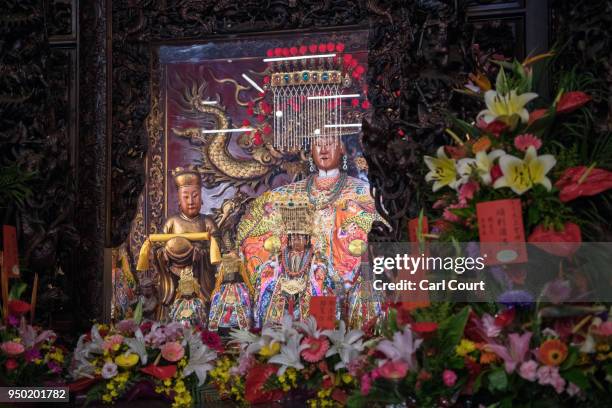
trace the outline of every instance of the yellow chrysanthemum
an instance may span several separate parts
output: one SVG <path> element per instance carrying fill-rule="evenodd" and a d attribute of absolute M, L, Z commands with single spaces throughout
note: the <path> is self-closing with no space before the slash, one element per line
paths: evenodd
<path fill-rule="evenodd" d="M 475 343 L 467 339 L 462 339 L 459 345 L 456 346 L 456 354 L 459 356 L 464 357 L 468 354 L 477 349 Z"/>
<path fill-rule="evenodd" d="M 134 366 L 138 363 L 139 359 L 138 355 L 134 353 L 126 353 L 120 355 L 115 358 L 115 364 L 120 367 L 125 368 L 130 368 Z"/>

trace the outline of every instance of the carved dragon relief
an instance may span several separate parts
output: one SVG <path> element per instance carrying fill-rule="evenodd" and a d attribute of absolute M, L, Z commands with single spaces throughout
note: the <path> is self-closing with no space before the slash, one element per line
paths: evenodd
<path fill-rule="evenodd" d="M 202 133 L 202 128 L 191 127 L 182 129 L 178 128 L 171 128 L 174 135 L 189 139 L 201 153 L 201 171 L 206 188 L 210 188 L 226 183 L 237 188 L 246 185 L 254 189 L 261 185 L 270 186 L 271 179 L 281 172 L 286 172 L 293 177 L 306 171 L 306 158 L 299 156 L 295 162 L 295 157 L 285 157 L 270 145 L 266 143 L 258 146 L 254 145 L 247 133 L 242 134 L 236 141 L 236 146 L 246 153 L 244 157 L 237 157 L 230 147 L 233 141 L 230 133 L 222 133 L 206 134 Z M 206 81 L 200 80 L 190 86 L 184 86 L 181 93 L 180 104 L 187 113 L 203 114 L 207 125 L 217 129 L 231 129 L 231 124 L 225 108 L 221 104 L 220 97 L 216 95 L 216 100 L 205 99 L 204 94 L 207 87 Z M 239 87 L 235 94 L 237 104 L 242 106 L 246 104 L 238 99 Z M 229 80 L 220 80 L 214 79 L 220 82 Z"/>

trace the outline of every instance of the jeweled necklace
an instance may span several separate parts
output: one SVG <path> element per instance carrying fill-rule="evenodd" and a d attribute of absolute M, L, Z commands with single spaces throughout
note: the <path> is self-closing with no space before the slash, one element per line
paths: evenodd
<path fill-rule="evenodd" d="M 338 197 L 343 189 L 348 179 L 347 173 L 341 171 L 338 182 L 335 185 L 331 190 L 330 194 L 322 202 L 318 202 L 316 198 L 312 196 L 312 187 L 315 181 L 315 175 L 309 176 L 306 186 L 306 190 L 308 198 L 310 203 L 315 206 L 315 209 L 319 209 L 327 206 L 334 202 Z"/>
<path fill-rule="evenodd" d="M 310 249 L 307 249 L 302 257 L 302 261 L 299 270 L 296 272 L 287 265 L 288 251 L 286 248 L 281 254 L 281 260 L 283 269 L 288 276 L 292 277 L 296 277 L 303 276 L 306 269 L 310 264 L 311 253 Z"/>

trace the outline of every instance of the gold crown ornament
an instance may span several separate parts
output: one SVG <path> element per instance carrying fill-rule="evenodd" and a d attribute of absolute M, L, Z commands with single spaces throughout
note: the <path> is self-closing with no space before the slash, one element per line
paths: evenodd
<path fill-rule="evenodd" d="M 190 165 L 190 166 L 184 168 L 182 167 L 178 167 L 172 171 L 175 182 L 177 188 L 193 185 L 197 186 L 201 186 L 201 176 L 198 170 L 195 166 Z"/>
<path fill-rule="evenodd" d="M 295 234 L 310 235 L 312 234 L 315 210 L 313 205 L 305 200 L 296 200 L 290 197 L 288 199 L 280 201 L 275 204 L 278 211 L 281 217 L 285 234 Z"/>

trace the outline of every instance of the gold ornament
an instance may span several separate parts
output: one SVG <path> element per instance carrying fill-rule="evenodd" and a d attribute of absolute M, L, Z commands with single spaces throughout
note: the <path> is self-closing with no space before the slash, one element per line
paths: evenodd
<path fill-rule="evenodd" d="M 357 239 L 350 242 L 348 248 L 350 254 L 357 257 L 362 255 L 366 252 L 367 248 L 367 244 L 363 240 L 359 239 Z"/>

